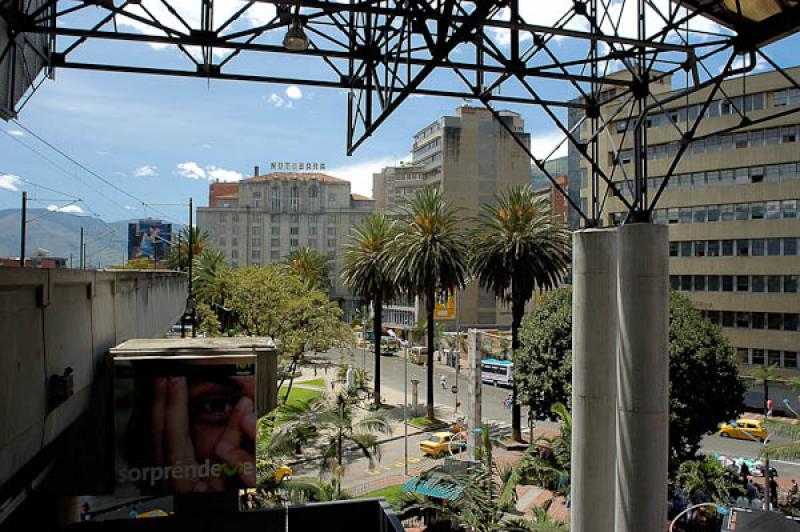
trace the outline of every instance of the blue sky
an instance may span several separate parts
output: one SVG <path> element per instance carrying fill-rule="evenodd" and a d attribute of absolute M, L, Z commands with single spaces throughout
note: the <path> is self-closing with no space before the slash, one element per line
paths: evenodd
<path fill-rule="evenodd" d="M 209 179 L 233 180 L 251 175 L 255 164 L 266 170 L 270 161 L 325 161 L 331 174 L 352 180 L 354 192 L 371 193 L 371 172 L 407 156 L 414 133 L 443 114 L 452 114 L 462 101 L 454 98 L 412 97 L 351 157 L 346 157 L 346 95 L 344 91 L 292 85 L 282 85 L 109 73 L 58 69 L 55 81 L 46 81 L 18 116 L 21 123 L 129 194 L 148 203 L 184 203 L 193 195 L 196 205 L 206 205 Z M 66 208 L 95 213 L 107 221 L 145 216 L 166 216 L 174 221 L 186 221 L 185 208 L 174 206 L 146 207 L 70 163 L 11 122 L 0 125 L 0 208 L 18 207 L 20 190 L 27 190 L 35 200 L 30 207 L 67 206 L 73 198 L 33 186 L 42 185 L 84 200 Z M 185 57 L 174 48 L 154 48 L 146 44 L 125 45 L 105 42 L 86 46 L 71 59 L 101 62 L 113 58 L 133 64 L 186 67 Z M 299 75 L 324 76 L 327 71 L 318 63 L 297 56 L 243 54 L 235 60 L 238 70 L 283 76 Z M 554 126 L 539 109 L 512 108 L 523 113 L 538 156 L 548 152 L 559 139 Z M 796 36 L 768 48 L 769 55 L 785 66 L 794 66 L 798 41 Z M 527 14 L 530 22 L 544 23 L 553 18 L 563 0 L 555 0 Z M 564 84 L 542 83 L 537 85 L 543 97 L 564 99 Z M 553 43 L 553 49 L 567 57 L 583 53 L 566 41 Z M 269 13 L 255 12 L 238 23 L 244 28 L 269 18 Z M 283 36 L 283 31 L 269 33 L 261 42 L 278 43 Z M 75 24 L 98 17 L 96 12 L 74 17 Z M 439 77 L 431 81 L 441 86 L 455 86 L 455 81 Z M 149 31 L 130 22 L 120 28 L 126 31 Z M 178 7 L 191 0 L 173 0 Z M 495 37 L 501 44 L 505 36 L 496 33 Z"/>

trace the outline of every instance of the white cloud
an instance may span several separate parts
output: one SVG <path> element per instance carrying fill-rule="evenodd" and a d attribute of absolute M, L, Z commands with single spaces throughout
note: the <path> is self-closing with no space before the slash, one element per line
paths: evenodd
<path fill-rule="evenodd" d="M 47 206 L 47 210 L 53 212 L 58 212 L 75 214 L 79 214 L 84 213 L 83 209 L 79 206 L 75 204 L 71 204 L 62 207 L 52 204 Z"/>
<path fill-rule="evenodd" d="M 7 130 L 10 135 L 17 137 L 25 136 L 25 132 L 21 130 L 17 129 L 10 129 L 12 130 Z"/>
<path fill-rule="evenodd" d="M 177 173 L 183 177 L 190 179 L 207 179 L 212 181 L 231 182 L 239 181 L 243 177 L 241 173 L 235 171 L 217 167 L 213 165 L 207 165 L 203 167 L 192 161 L 189 161 L 177 164 Z"/>
<path fill-rule="evenodd" d="M 399 165 L 401 161 L 406 160 L 395 157 L 387 157 L 380 159 L 376 159 L 358 162 L 329 169 L 325 173 L 351 182 L 351 192 L 372 197 L 373 174 L 378 172 L 387 166 Z"/>
<path fill-rule="evenodd" d="M 11 174 L 0 174 L 0 189 L 7 190 L 13 192 L 19 191 L 20 179 L 18 176 Z"/>
<path fill-rule="evenodd" d="M 143 165 L 135 169 L 134 176 L 139 177 L 148 177 L 155 176 L 157 168 L 156 166 L 147 165 Z"/>
<path fill-rule="evenodd" d="M 125 205 L 124 208 L 129 211 L 134 210 L 134 207 L 133 207 L 129 205 Z"/>
<path fill-rule="evenodd" d="M 297 100 L 303 98 L 303 94 L 301 90 L 297 85 L 291 85 L 286 88 L 286 94 L 289 99 L 293 100 Z"/>
<path fill-rule="evenodd" d="M 212 145 L 208 143 L 205 143 L 201 144 L 201 147 L 205 149 L 209 149 L 212 148 Z"/>
<path fill-rule="evenodd" d="M 108 155 L 109 152 L 101 150 L 97 150 L 96 153 L 97 155 L 102 156 Z"/>
<path fill-rule="evenodd" d="M 196 163 L 191 161 L 177 164 L 178 171 L 179 175 L 186 178 L 193 179 L 206 179 L 206 174 L 205 170 Z"/>
<path fill-rule="evenodd" d="M 535 157 L 542 159 L 548 156 L 565 137 L 565 135 L 559 131 L 550 131 L 542 133 L 531 133 L 531 151 Z M 556 151 L 550 158 L 551 159 L 566 156 L 568 151 L 568 142 L 563 142 Z"/>
<path fill-rule="evenodd" d="M 142 0 L 140 5 L 129 5 L 121 13 L 129 13 L 150 20 L 149 12 L 162 24 L 181 33 L 186 33 L 187 29 L 180 20 L 167 9 L 166 3 L 159 0 Z M 227 32 L 264 25 L 271 21 L 275 15 L 275 6 L 267 3 L 255 2 L 247 8 L 239 19 L 227 28 Z M 201 7 L 202 3 L 195 0 L 170 0 L 169 4 L 190 27 L 197 29 L 201 28 Z M 217 0 L 214 4 L 215 24 L 220 25 L 245 6 L 246 2 L 238 0 Z M 143 34 L 164 36 L 164 32 L 145 23 L 119 14 L 116 18 L 118 24 Z M 201 59 L 201 52 L 200 47 L 186 47 L 196 59 Z M 215 57 L 225 56 L 230 53 L 231 49 L 214 48 Z M 157 49 L 175 48 L 170 44 L 150 43 L 151 48 Z"/>
<path fill-rule="evenodd" d="M 228 170 L 212 166 L 208 166 L 207 169 L 208 178 L 213 181 L 230 182 L 238 181 L 242 179 L 242 174 L 238 172 L 232 170 Z"/>
<path fill-rule="evenodd" d="M 287 100 L 275 93 L 273 93 L 268 97 L 264 97 L 266 101 L 267 101 L 272 105 L 279 108 L 283 107 L 290 108 L 294 105 L 291 100 Z"/>

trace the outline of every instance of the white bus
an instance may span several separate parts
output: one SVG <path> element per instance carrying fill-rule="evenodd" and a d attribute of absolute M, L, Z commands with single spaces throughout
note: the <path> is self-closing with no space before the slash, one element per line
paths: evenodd
<path fill-rule="evenodd" d="M 486 359 L 481 361 L 481 370 L 482 382 L 492 384 L 496 386 L 506 386 L 511 387 L 513 384 L 513 363 L 509 361 L 493 359 Z"/>

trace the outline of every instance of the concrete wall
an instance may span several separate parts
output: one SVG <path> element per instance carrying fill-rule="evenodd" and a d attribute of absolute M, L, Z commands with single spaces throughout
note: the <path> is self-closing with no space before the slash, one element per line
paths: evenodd
<path fill-rule="evenodd" d="M 97 382 L 105 367 L 105 354 L 110 347 L 132 337 L 161 337 L 179 319 L 184 309 L 187 295 L 187 279 L 184 273 L 161 271 L 97 271 L 0 268 L 0 417 L 0 486 L 5 486 L 11 477 L 61 435 L 91 407 L 102 412 L 104 391 Z M 74 388 L 71 397 L 54 406 L 48 404 L 48 382 L 53 375 L 61 376 L 67 367 L 72 368 Z M 102 446 L 104 426 L 100 423 L 91 427 L 95 432 L 84 436 L 84 442 L 94 441 Z"/>

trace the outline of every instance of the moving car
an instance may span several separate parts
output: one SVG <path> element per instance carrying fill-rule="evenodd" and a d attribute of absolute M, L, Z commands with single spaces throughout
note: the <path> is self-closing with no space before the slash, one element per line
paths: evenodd
<path fill-rule="evenodd" d="M 432 434 L 429 438 L 420 443 L 420 449 L 423 454 L 436 458 L 441 456 L 446 453 L 453 452 L 458 452 L 466 448 L 466 442 L 458 439 L 454 439 L 456 435 L 450 432 L 437 432 Z"/>
<path fill-rule="evenodd" d="M 718 435 L 724 438 L 731 438 L 747 440 L 756 440 L 762 442 L 766 439 L 767 435 L 760 420 L 742 418 L 733 422 L 721 424 Z"/>

